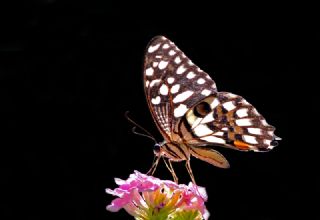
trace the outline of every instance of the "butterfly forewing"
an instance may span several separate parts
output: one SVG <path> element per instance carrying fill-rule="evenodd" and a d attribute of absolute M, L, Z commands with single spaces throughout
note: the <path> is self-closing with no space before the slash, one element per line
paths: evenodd
<path fill-rule="evenodd" d="M 186 57 L 182 51 L 177 48 L 173 42 L 162 36 L 157 36 L 149 44 L 146 51 L 144 66 L 144 83 L 145 91 L 149 107 L 159 129 L 164 136 L 171 134 L 175 126 L 180 118 L 185 115 L 189 108 L 196 104 L 200 100 L 211 94 L 216 94 L 216 83 L 211 79 L 209 75 L 192 63 L 190 59 Z"/>

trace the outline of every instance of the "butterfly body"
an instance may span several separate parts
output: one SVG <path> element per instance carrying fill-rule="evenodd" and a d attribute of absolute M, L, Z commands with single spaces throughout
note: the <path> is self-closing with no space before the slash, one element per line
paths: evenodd
<path fill-rule="evenodd" d="M 267 123 L 265 119 L 259 114 L 257 110 L 242 97 L 228 92 L 218 92 L 215 83 L 210 76 L 193 63 L 182 51 L 177 48 L 173 42 L 162 36 L 158 36 L 150 41 L 146 51 L 144 66 L 144 87 L 149 109 L 158 128 L 164 138 L 163 142 L 158 144 L 158 147 L 155 153 L 158 157 L 162 156 L 167 158 L 171 161 L 185 161 L 189 162 L 191 155 L 216 166 L 223 168 L 229 167 L 228 161 L 219 153 L 213 149 L 213 146 L 220 146 L 243 151 L 252 151 L 261 152 L 271 150 L 276 144 L 277 137 L 274 134 L 275 128 Z"/>

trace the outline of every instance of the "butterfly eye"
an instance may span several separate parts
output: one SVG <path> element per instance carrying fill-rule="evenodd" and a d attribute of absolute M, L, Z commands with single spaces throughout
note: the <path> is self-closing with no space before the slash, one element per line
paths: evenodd
<path fill-rule="evenodd" d="M 206 102 L 203 102 L 199 103 L 199 104 L 195 106 L 194 111 L 194 115 L 198 117 L 202 117 L 206 116 L 210 111 L 211 113 L 211 110 L 210 105 Z"/>
<path fill-rule="evenodd" d="M 160 145 L 157 143 L 156 143 L 153 148 L 155 153 L 159 153 L 160 151 Z"/>

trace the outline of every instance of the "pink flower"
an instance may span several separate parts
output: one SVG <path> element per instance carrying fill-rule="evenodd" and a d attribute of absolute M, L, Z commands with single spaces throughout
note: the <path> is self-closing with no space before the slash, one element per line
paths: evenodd
<path fill-rule="evenodd" d="M 137 171 L 136 171 L 126 180 L 115 178 L 115 182 L 119 187 L 113 190 L 109 189 L 105 189 L 107 193 L 119 197 L 114 199 L 111 204 L 107 206 L 107 211 L 116 212 L 123 208 L 131 215 L 140 220 L 157 219 L 200 219 L 208 219 L 209 213 L 206 209 L 205 204 L 204 204 L 207 199 L 205 188 L 197 186 L 191 183 L 188 186 L 183 184 L 176 184 L 175 182 L 167 180 L 161 180 L 157 178 L 143 174 Z"/>

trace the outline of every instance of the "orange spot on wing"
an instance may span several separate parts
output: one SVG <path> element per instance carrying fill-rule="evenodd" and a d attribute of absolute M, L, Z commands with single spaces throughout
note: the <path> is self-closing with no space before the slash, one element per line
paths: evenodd
<path fill-rule="evenodd" d="M 235 140 L 234 143 L 234 145 L 238 148 L 242 150 L 248 150 L 249 149 L 249 145 L 241 141 Z"/>

